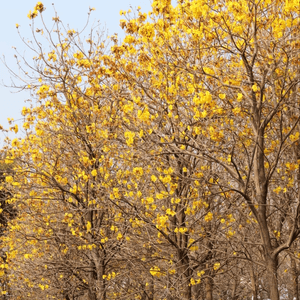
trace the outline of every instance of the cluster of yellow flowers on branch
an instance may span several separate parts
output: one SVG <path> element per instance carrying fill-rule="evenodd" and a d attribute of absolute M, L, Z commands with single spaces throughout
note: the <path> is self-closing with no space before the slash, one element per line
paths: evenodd
<path fill-rule="evenodd" d="M 33 11 L 29 11 L 28 15 L 27 15 L 29 19 L 33 19 L 38 16 L 38 12 L 42 13 L 45 9 L 45 8 L 42 2 L 38 2 L 34 8 L 34 10 Z"/>
<path fill-rule="evenodd" d="M 115 35 L 109 38 L 92 33 L 84 42 L 74 30 L 42 31 L 50 42 L 50 53 L 41 53 L 37 32 L 35 36 L 37 55 L 32 66 L 37 78 L 22 76 L 37 103 L 22 110 L 24 121 L 21 134 L 3 147 L 4 163 L 11 166 L 0 189 L 7 192 L 7 202 L 19 212 L 9 223 L 1 238 L 2 247 L 5 251 L 2 292 L 9 293 L 15 299 L 130 299 L 227 299 L 228 286 L 232 286 L 232 299 L 262 298 L 265 289 L 272 300 L 279 300 L 283 284 L 295 278 L 300 212 L 298 178 L 300 158 L 299 137 L 300 108 L 299 103 L 299 32 L 300 16 L 297 1 L 207 0 L 179 0 L 175 6 L 168 0 L 154 0 L 148 15 L 139 9 L 134 13 L 122 11 L 120 24 L 127 36 L 119 41 Z M 33 19 L 46 8 L 39 1 L 28 17 Z M 290 264 L 292 270 L 285 272 L 279 270 Z M 19 128 L 15 125 L 9 129 L 18 135 Z M 288 285 L 289 292 L 293 293 L 296 287 Z"/>

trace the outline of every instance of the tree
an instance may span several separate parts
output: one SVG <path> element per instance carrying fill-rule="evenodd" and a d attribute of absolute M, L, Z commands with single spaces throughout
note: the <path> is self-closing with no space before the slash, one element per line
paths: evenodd
<path fill-rule="evenodd" d="M 59 18 L 55 15 L 56 35 L 45 28 L 52 49 L 46 56 L 36 36 L 35 77 L 27 77 L 26 86 L 37 99 L 37 106 L 23 109 L 26 137 L 12 141 L 7 158 L 14 161 L 14 178 L 6 176 L 13 197 L 11 201 L 24 213 L 11 224 L 11 238 L 5 241 L 10 247 L 11 272 L 12 284 L 20 286 L 20 277 L 27 283 L 14 292 L 21 300 L 25 290 L 31 298 L 49 295 L 63 299 L 182 299 L 239 299 L 265 297 L 275 300 L 286 297 L 286 291 L 298 298 L 297 253 L 295 249 L 300 231 L 299 166 L 299 7 L 295 1 L 225 1 L 180 0 L 175 8 L 169 0 L 153 1 L 149 17 L 138 10 L 132 18 L 127 12 L 121 24 L 127 35 L 122 41 L 113 35 L 109 44 L 103 37 L 91 34 L 87 41 L 87 52 L 77 32 L 62 28 Z M 39 2 L 29 17 L 33 19 L 45 9 Z M 292 287 L 286 283 L 291 277 L 294 283 Z"/>
<path fill-rule="evenodd" d="M 0 195 L 0 236 L 4 238 L 8 236 L 7 232 L 9 227 L 9 222 L 17 216 L 17 211 L 15 207 L 11 203 L 7 202 L 11 195 L 10 194 L 3 185 L 5 178 L 3 174 L 8 172 L 12 172 L 11 168 L 5 161 L 1 155 L 0 166 L 0 180 L 1 184 Z M 9 299 L 6 297 L 9 297 L 11 292 L 9 286 L 9 282 L 7 274 L 7 267 L 8 269 L 7 259 L 6 248 L 2 246 L 1 251 L 0 257 L 1 261 L 1 269 L 0 273 L 2 278 L 1 279 L 1 289 L 6 292 L 1 294 L 2 299 Z"/>

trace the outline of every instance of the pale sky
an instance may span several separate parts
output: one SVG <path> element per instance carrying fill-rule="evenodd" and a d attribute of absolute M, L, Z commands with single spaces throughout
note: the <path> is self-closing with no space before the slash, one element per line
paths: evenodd
<path fill-rule="evenodd" d="M 151 7 L 151 0 L 59 0 L 45 0 L 41 1 L 47 9 L 43 14 L 46 25 L 50 27 L 52 24 L 52 18 L 54 14 L 52 3 L 54 3 L 58 15 L 65 25 L 69 24 L 70 28 L 81 29 L 86 22 L 89 7 L 94 7 L 96 10 L 92 12 L 90 19 L 90 26 L 100 20 L 101 25 L 108 30 L 109 34 L 117 33 L 122 37 L 122 30 L 119 26 L 119 21 L 122 17 L 119 15 L 120 10 L 128 10 L 131 6 L 134 8 L 141 7 L 143 12 L 148 12 Z M 8 66 L 17 71 L 16 63 L 14 57 L 13 46 L 31 62 L 33 56 L 21 40 L 18 34 L 15 24 L 20 24 L 19 30 L 22 36 L 31 41 L 30 21 L 27 17 L 28 11 L 33 9 L 38 0 L 0 0 L 1 5 L 0 16 L 0 53 L 1 57 L 5 56 Z M 24 101 L 30 97 L 28 93 L 23 91 L 17 93 L 11 88 L 5 88 L 2 84 L 10 85 L 10 74 L 4 65 L 0 61 L 0 123 L 3 127 L 8 128 L 7 118 L 14 118 L 18 124 L 22 124 L 20 111 L 25 104 Z M 6 135 L 0 131 L 0 148 Z"/>

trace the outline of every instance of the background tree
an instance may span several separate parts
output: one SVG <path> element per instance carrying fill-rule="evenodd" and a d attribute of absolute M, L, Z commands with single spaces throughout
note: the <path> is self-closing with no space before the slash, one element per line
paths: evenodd
<path fill-rule="evenodd" d="M 13 173 L 12 169 L 10 164 L 6 163 L 3 155 L 0 158 L 0 235 L 2 238 L 6 238 L 8 234 L 9 222 L 17 216 L 17 211 L 14 205 L 6 201 L 11 197 L 10 193 L 6 190 L 5 185 L 5 178 L 4 173 L 8 172 Z M 3 291 L 0 296 L 4 299 L 8 299 L 10 297 L 11 293 L 9 285 L 9 280 L 7 274 L 8 265 L 7 262 L 7 248 L 2 246 L 1 249 L 1 272 L 0 270 L 1 278 L 1 290 Z"/>

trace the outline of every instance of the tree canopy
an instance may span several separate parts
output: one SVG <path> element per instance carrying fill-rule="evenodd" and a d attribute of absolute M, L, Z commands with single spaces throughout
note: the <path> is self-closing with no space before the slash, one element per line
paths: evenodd
<path fill-rule="evenodd" d="M 153 0 L 150 13 L 121 11 L 120 25 L 126 34 L 123 40 L 116 35 L 107 38 L 99 28 L 92 28 L 88 40 L 71 28 L 66 28 L 56 14 L 53 27 L 35 28 L 35 20 L 42 17 L 45 7 L 40 1 L 28 15 L 32 22 L 33 42 L 27 45 L 36 53 L 31 63 L 26 57 L 19 57 L 20 78 L 26 83 L 21 88 L 30 90 L 34 104 L 23 108 L 24 123 L 20 129 L 13 123 L 11 129 L 17 135 L 3 147 L 5 165 L 12 165 L 1 188 L 9 196 L 7 202 L 18 214 L 8 221 L 1 237 L 1 246 L 6 252 L 0 272 L 7 283 L 1 285 L 3 299 L 87 299 L 91 300 L 134 299 L 152 300 L 233 299 L 299 299 L 298 278 L 299 274 L 300 194 L 300 148 L 299 141 L 300 123 L 300 35 L 300 0 L 178 0 L 174 7 L 169 0 Z M 32 73 L 28 73 L 24 66 L 30 66 Z"/>

